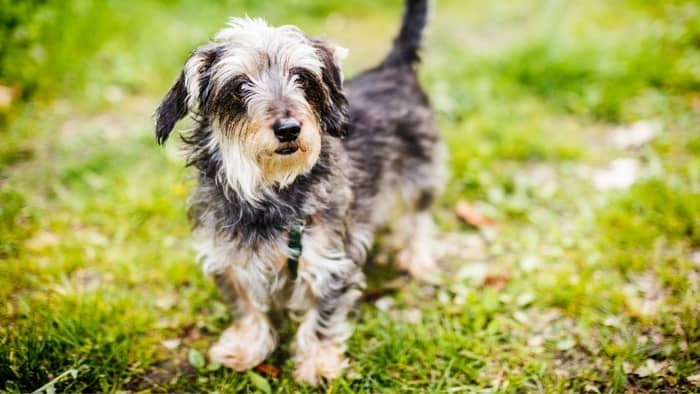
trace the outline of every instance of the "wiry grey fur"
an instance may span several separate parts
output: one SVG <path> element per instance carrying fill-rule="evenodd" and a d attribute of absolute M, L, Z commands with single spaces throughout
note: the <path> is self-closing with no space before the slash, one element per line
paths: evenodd
<path fill-rule="evenodd" d="M 345 51 L 331 43 L 307 37 L 295 27 L 272 28 L 259 19 L 235 19 L 212 42 L 195 50 L 155 114 L 157 143 L 164 144 L 178 119 L 194 112 L 195 128 L 182 138 L 189 149 L 188 165 L 197 169 L 199 183 L 190 200 L 190 216 L 205 272 L 214 275 L 220 288 L 233 303 L 234 323 L 211 349 L 210 357 L 235 370 L 245 370 L 264 360 L 274 348 L 277 339 L 266 313 L 274 306 L 287 307 L 300 322 L 295 343 L 296 377 L 299 381 L 316 384 L 318 379 L 338 376 L 347 363 L 343 355 L 351 331 L 347 319 L 365 283 L 361 269 L 376 228 L 387 220 L 391 204 L 397 200 L 404 204 L 404 246 L 398 258 L 401 267 L 422 278 L 436 268 L 430 246 L 432 220 L 427 210 L 444 181 L 443 150 L 427 98 L 420 86 L 414 69 L 427 13 L 427 0 L 407 0 L 402 28 L 388 57 L 378 66 L 343 84 L 339 63 Z M 298 277 L 292 279 L 287 268 L 289 228 L 305 222 Z M 295 119 L 300 126 L 299 138 L 290 142 L 276 139 L 279 120 Z"/>

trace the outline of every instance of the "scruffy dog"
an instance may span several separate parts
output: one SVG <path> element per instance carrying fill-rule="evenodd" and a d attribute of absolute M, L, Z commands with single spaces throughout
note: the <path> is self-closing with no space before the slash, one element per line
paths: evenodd
<path fill-rule="evenodd" d="M 239 372 L 260 364 L 276 347 L 276 335 L 268 316 L 270 308 L 287 308 L 299 323 L 294 344 L 296 381 L 317 384 L 320 378 L 336 378 L 348 364 L 344 354 L 351 329 L 347 319 L 365 283 L 362 268 L 376 228 L 387 220 L 394 200 L 402 201 L 404 218 L 399 229 L 405 241 L 396 261 L 418 279 L 437 269 L 431 249 L 432 218 L 428 210 L 444 179 L 443 150 L 426 95 L 419 85 L 414 68 L 427 15 L 427 0 L 407 0 L 402 27 L 387 58 L 378 66 L 343 84 L 340 63 L 347 51 L 327 41 L 311 38 L 294 26 L 271 27 L 260 19 L 236 18 L 209 43 L 192 51 L 179 78 L 156 111 L 156 142 L 164 144 L 177 121 L 192 112 L 196 127 L 182 138 L 189 152 L 188 165 L 197 169 L 198 183 L 189 203 L 198 253 L 206 273 L 213 275 L 223 294 L 231 300 L 234 322 L 211 348 L 209 358 Z"/>

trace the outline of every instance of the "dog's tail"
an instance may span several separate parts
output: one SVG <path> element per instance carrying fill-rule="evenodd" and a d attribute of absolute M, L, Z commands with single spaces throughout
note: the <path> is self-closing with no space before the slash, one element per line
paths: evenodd
<path fill-rule="evenodd" d="M 404 13 L 400 30 L 398 35 L 394 40 L 393 46 L 390 52 L 382 64 L 383 67 L 388 67 L 406 65 L 417 63 L 420 59 L 419 53 L 423 32 L 425 28 L 428 16 L 429 0 L 406 0 Z"/>

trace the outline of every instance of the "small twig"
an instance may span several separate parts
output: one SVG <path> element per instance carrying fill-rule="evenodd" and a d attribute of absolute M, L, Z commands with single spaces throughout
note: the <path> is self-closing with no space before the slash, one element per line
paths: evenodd
<path fill-rule="evenodd" d="M 368 289 L 364 292 L 362 297 L 362 301 L 367 302 L 371 302 L 385 295 L 391 294 L 396 292 L 407 285 L 409 281 L 407 275 L 403 275 L 387 283 L 383 286 L 378 288 Z"/>
<path fill-rule="evenodd" d="M 72 368 L 63 372 L 53 379 L 39 388 L 32 392 L 32 394 L 37 394 L 45 391 L 54 385 L 60 380 L 66 376 L 71 375 L 75 379 L 80 371 L 88 368 L 88 366 L 83 365 L 77 368 Z"/>

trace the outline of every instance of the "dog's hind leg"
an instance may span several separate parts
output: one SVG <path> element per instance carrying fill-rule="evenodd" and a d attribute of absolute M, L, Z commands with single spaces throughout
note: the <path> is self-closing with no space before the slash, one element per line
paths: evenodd
<path fill-rule="evenodd" d="M 421 210 L 405 216 L 396 225 L 401 228 L 403 242 L 397 256 L 397 261 L 399 268 L 408 272 L 415 278 L 421 280 L 425 280 L 434 272 L 439 269 L 437 263 L 435 256 L 434 244 L 435 226 L 431 213 L 427 210 Z"/>
<path fill-rule="evenodd" d="M 432 160 L 407 168 L 401 181 L 399 181 L 402 202 L 408 213 L 403 215 L 398 221 L 394 227 L 395 236 L 399 242 L 399 251 L 397 257 L 398 266 L 403 270 L 407 271 L 414 277 L 420 280 L 425 280 L 438 269 L 434 239 L 436 228 L 430 209 L 436 197 L 443 189 L 447 173 L 445 166 L 445 149 L 440 143 L 434 147 L 435 153 L 431 156 Z"/>

